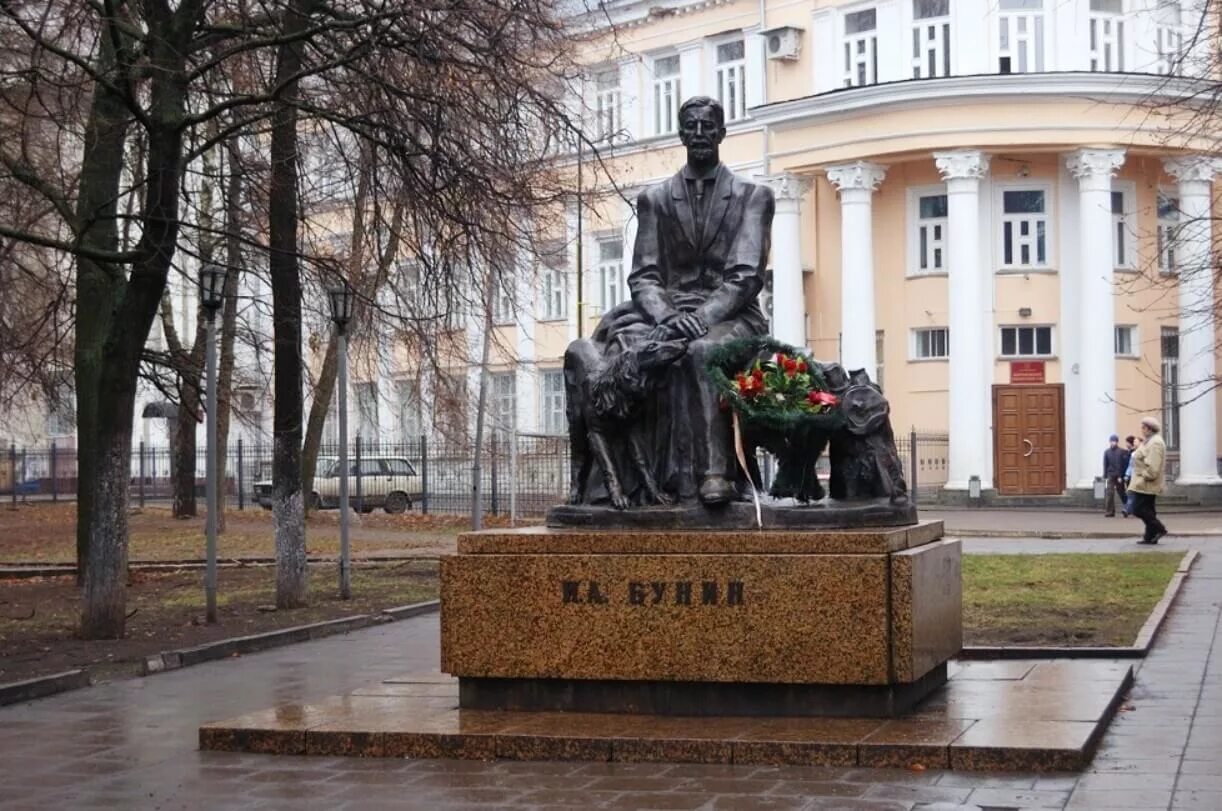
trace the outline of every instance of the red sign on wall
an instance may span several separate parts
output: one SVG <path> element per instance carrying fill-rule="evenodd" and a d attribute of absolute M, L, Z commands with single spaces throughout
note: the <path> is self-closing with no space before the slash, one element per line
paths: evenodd
<path fill-rule="evenodd" d="M 1010 366 L 1010 372 L 1011 384 L 1041 384 L 1045 383 L 1045 361 L 1011 361 Z"/>

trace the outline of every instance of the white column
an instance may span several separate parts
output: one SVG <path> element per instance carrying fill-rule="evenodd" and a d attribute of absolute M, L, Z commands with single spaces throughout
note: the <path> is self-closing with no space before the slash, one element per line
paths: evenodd
<path fill-rule="evenodd" d="M 823 8 L 812 12 L 811 38 L 809 49 L 811 56 L 814 93 L 821 93 L 841 87 L 841 76 L 843 68 L 838 72 L 837 56 L 840 52 L 837 47 L 839 17 L 834 8 Z"/>
<path fill-rule="evenodd" d="M 772 240 L 771 258 L 772 272 L 772 334 L 779 340 L 799 348 L 806 348 L 805 321 L 805 305 L 801 243 L 801 201 L 812 185 L 812 178 L 791 174 L 780 174 L 765 179 L 774 192 L 776 205 L 771 234 Z"/>
<path fill-rule="evenodd" d="M 746 105 L 748 109 L 767 103 L 767 71 L 766 42 L 764 37 L 760 35 L 758 28 L 744 30 L 745 54 Z"/>
<path fill-rule="evenodd" d="M 979 150 L 963 149 L 934 153 L 935 163 L 947 186 L 948 202 L 949 422 L 951 432 L 947 489 L 966 490 L 970 476 L 978 476 L 984 489 L 992 488 L 989 459 L 992 447 L 989 426 L 992 313 L 987 288 L 989 266 L 981 264 L 980 185 L 989 168 L 989 157 Z"/>
<path fill-rule="evenodd" d="M 841 363 L 848 370 L 864 369 L 874 378 L 876 367 L 874 268 L 872 237 L 872 196 L 885 177 L 885 167 L 865 160 L 828 167 L 827 176 L 840 193 L 841 209 Z"/>
<path fill-rule="evenodd" d="M 638 221 L 631 200 L 635 200 L 636 196 L 631 189 L 624 189 L 622 207 L 623 271 L 621 277 L 621 301 L 625 301 L 631 297 L 627 283 L 627 279 L 632 269 L 634 249 L 638 227 Z"/>
<path fill-rule="evenodd" d="M 1179 383 L 1180 473 L 1176 483 L 1185 485 L 1222 484 L 1217 472 L 1215 340 L 1213 268 L 1211 246 L 1211 209 L 1212 181 L 1216 173 L 1222 173 L 1222 161 L 1204 155 L 1164 160 L 1165 171 L 1177 180 L 1180 224 L 1177 233 L 1179 328 Z"/>
<path fill-rule="evenodd" d="M 619 78 L 622 125 L 625 140 L 630 142 L 638 140 L 643 134 L 641 123 L 641 88 L 639 64 L 638 58 L 634 56 L 619 61 Z"/>
<path fill-rule="evenodd" d="M 680 65 L 680 82 L 681 98 L 680 103 L 685 100 L 705 93 L 704 60 L 704 40 L 697 40 L 679 47 Z"/>
<path fill-rule="evenodd" d="M 885 0 L 876 4 L 878 74 L 876 78 L 878 83 L 911 79 L 911 33 L 903 31 L 903 14 L 898 3 L 893 0 Z"/>
<path fill-rule="evenodd" d="M 1080 389 L 1078 446 L 1075 452 L 1079 459 L 1079 480 L 1070 486 L 1091 489 L 1094 477 L 1102 475 L 1101 454 L 1109 434 L 1117 431 L 1115 400 L 1116 394 L 1114 344 L 1115 331 L 1112 236 L 1111 178 L 1125 160 L 1125 150 L 1108 148 L 1083 148 L 1068 155 L 1067 166 L 1079 183 L 1079 229 L 1076 235 L 1066 235 L 1066 242 L 1076 236 L 1080 258 L 1079 311 L 1079 380 Z M 1067 313 L 1062 318 L 1073 317 Z"/>
<path fill-rule="evenodd" d="M 990 24 L 990 15 L 982 10 L 978 0 L 951 0 L 951 13 L 953 21 L 951 28 L 951 62 L 953 75 L 972 75 L 996 72 L 996 65 L 993 60 L 990 38 L 998 36 Z"/>

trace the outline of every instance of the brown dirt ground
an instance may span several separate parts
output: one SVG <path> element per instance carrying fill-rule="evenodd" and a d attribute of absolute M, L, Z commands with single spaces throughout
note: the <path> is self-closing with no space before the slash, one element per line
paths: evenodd
<path fill-rule="evenodd" d="M 463 516 L 372 513 L 360 516 L 353 514 L 350 535 L 354 560 L 371 556 L 433 557 L 454 552 L 456 536 L 469 525 Z M 75 561 L 75 504 L 32 503 L 19 505 L 16 511 L 0 505 L 0 564 L 22 562 L 71 563 Z M 166 507 L 150 506 L 129 514 L 129 560 L 134 561 L 164 561 L 201 560 L 204 555 L 204 512 L 194 519 L 175 519 Z M 274 556 L 274 539 L 271 512 L 260 510 L 226 511 L 227 531 L 217 539 L 220 559 Z M 307 531 L 307 551 L 311 556 L 339 555 L 338 511 L 325 511 L 310 516 Z M 488 526 L 504 525 L 506 519 L 489 517 Z"/>
<path fill-rule="evenodd" d="M 150 573 L 134 571 L 129 578 L 127 636 L 122 640 L 88 641 L 76 637 L 81 599 L 72 577 L 61 577 L 0 580 L 0 684 L 86 666 L 101 677 L 135 675 L 137 664 L 148 655 L 219 640 L 341 617 L 363 614 L 437 598 L 437 562 L 433 560 L 406 560 L 399 563 L 353 567 L 352 600 L 338 599 L 338 570 L 334 564 L 310 567 L 310 606 L 289 611 L 259 611 L 274 604 L 274 566 L 256 566 L 221 570 L 218 575 L 218 624 L 204 624 L 203 570 L 180 570 Z"/>

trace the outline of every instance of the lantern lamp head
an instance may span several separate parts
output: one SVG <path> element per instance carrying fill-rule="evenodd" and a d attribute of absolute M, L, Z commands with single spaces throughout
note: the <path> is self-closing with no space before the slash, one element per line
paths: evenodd
<path fill-rule="evenodd" d="M 352 317 L 355 298 L 355 291 L 346 281 L 342 281 L 328 289 L 328 295 L 331 312 L 331 318 L 341 332 L 345 331 Z"/>
<path fill-rule="evenodd" d="M 215 314 L 223 305 L 225 284 L 228 271 L 226 267 L 212 263 L 207 263 L 201 268 L 199 280 L 200 296 L 200 303 L 210 316 Z"/>

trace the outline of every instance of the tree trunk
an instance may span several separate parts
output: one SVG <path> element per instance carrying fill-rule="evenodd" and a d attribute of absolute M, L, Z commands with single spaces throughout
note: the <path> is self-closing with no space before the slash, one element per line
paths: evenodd
<path fill-rule="evenodd" d="M 282 86 L 283 103 L 278 104 L 273 115 L 270 152 L 271 170 L 269 194 L 269 265 L 273 302 L 274 342 L 273 507 L 277 564 L 276 605 L 283 610 L 303 606 L 307 597 L 306 541 L 302 487 L 301 450 L 303 427 L 302 371 L 301 279 L 298 259 L 297 112 L 293 104 L 299 92 L 296 77 L 302 65 L 302 45 L 294 39 L 304 29 L 317 0 L 294 0 L 285 14 L 283 33 L 290 40 L 277 49 L 277 84 Z"/>
<path fill-rule="evenodd" d="M 74 382 L 77 401 L 77 584 L 86 585 L 89 566 L 95 495 L 99 485 L 100 466 L 99 425 L 97 416 L 99 383 L 117 300 L 121 294 L 122 270 L 83 256 L 77 256 L 76 301 L 91 303 L 77 308 L 74 329 Z M 79 239 L 84 247 L 110 252 L 118 247 L 117 212 L 118 189 L 123 168 L 123 150 L 130 118 L 121 99 L 99 84 L 95 92 L 86 128 L 76 211 L 78 222 L 88 223 Z M 114 70 L 117 60 L 110 38 L 102 37 L 98 68 L 104 73 Z M 124 482 L 130 474 L 125 467 Z"/>
<path fill-rule="evenodd" d="M 199 389 L 192 385 L 185 374 L 180 373 L 180 401 L 178 415 L 171 438 L 173 449 L 171 456 L 171 474 L 173 490 L 172 515 L 179 519 L 197 517 L 196 485 L 197 481 L 197 424 L 201 406 Z"/>
<path fill-rule="evenodd" d="M 476 531 L 481 529 L 483 512 L 482 499 L 482 490 L 481 451 L 485 422 L 489 380 L 489 367 L 493 329 L 493 310 L 496 282 L 494 273 L 489 271 L 484 303 L 482 343 L 473 452 L 472 481 L 471 529 Z"/>
<path fill-rule="evenodd" d="M 308 493 L 313 492 L 313 483 L 317 469 L 317 460 L 320 449 L 323 431 L 337 380 L 338 364 L 338 341 L 333 331 L 328 341 L 323 363 L 316 385 L 307 423 L 302 458 L 302 470 L 303 492 Z"/>
<path fill-rule="evenodd" d="M 218 467 L 223 481 L 228 459 L 228 449 L 235 356 L 238 288 L 243 267 L 241 244 L 241 200 L 242 182 L 241 165 L 236 136 L 225 142 L 229 168 L 224 194 L 227 273 L 221 327 L 218 379 Z M 222 535 L 225 531 L 226 487 L 219 487 L 218 492 L 217 532 Z M 234 483 L 242 481 L 237 477 Z"/>

